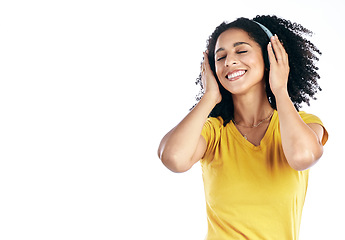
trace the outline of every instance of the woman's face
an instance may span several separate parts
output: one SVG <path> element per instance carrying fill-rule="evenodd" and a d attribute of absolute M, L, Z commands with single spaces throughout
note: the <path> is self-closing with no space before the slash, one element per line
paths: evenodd
<path fill-rule="evenodd" d="M 217 76 L 223 87 L 233 94 L 244 94 L 250 91 L 254 91 L 259 87 L 261 88 L 264 84 L 263 80 L 265 67 L 262 53 L 260 45 L 249 37 L 248 33 L 246 31 L 239 29 L 230 29 L 225 31 L 218 37 L 215 49 L 215 67 Z"/>

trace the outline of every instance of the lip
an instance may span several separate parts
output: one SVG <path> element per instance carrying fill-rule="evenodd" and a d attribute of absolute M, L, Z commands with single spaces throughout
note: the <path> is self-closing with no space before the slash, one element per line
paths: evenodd
<path fill-rule="evenodd" d="M 228 73 L 226 73 L 228 74 L 224 77 L 230 81 L 234 81 L 239 79 L 245 75 L 247 71 L 243 69 L 238 69 L 234 70 Z"/>

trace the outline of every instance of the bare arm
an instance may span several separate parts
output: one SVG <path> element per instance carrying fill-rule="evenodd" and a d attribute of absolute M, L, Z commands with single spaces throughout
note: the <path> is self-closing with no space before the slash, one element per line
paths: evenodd
<path fill-rule="evenodd" d="M 206 121 L 209 114 L 215 105 L 215 103 L 206 93 L 197 105 L 178 125 L 165 135 L 161 142 L 158 150 L 158 154 L 164 165 L 172 171 L 175 172 L 184 172 L 188 170 L 198 161 L 202 158 L 206 150 L 206 141 L 201 135 L 202 129 Z"/>
<path fill-rule="evenodd" d="M 287 89 L 287 84 L 289 72 L 288 56 L 278 38 L 272 36 L 271 41 L 277 58 L 274 57 L 271 47 L 269 45 L 268 50 L 271 64 L 270 77 L 270 84 L 272 91 L 275 95 L 280 124 L 280 128 L 283 151 L 288 162 L 291 167 L 299 171 L 307 169 L 316 163 L 323 153 L 323 146 L 321 142 L 324 133 L 322 125 L 316 124 L 307 124 L 302 120 L 289 97 Z"/>
<path fill-rule="evenodd" d="M 178 125 L 165 135 L 159 146 L 158 153 L 159 157 L 167 168 L 174 172 L 184 172 L 188 170 L 198 161 L 202 158 L 206 150 L 206 141 L 201 135 L 202 130 L 209 114 L 214 107 L 221 99 L 221 94 L 220 96 L 218 85 L 208 64 L 207 54 L 204 52 L 204 59 L 203 68 L 205 69 L 202 74 L 203 85 L 205 86 L 206 90 L 204 95 L 200 101 L 195 107 Z"/>
<path fill-rule="evenodd" d="M 286 93 L 282 93 L 276 97 L 279 118 L 282 143 L 284 153 L 290 166 L 299 171 L 307 169 L 316 163 L 321 157 L 323 153 L 323 146 L 321 142 L 324 132 L 323 127 L 318 124 L 305 124 L 294 107 L 286 91 Z"/>

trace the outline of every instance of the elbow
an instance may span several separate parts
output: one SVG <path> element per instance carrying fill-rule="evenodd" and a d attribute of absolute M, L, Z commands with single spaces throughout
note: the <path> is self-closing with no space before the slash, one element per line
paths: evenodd
<path fill-rule="evenodd" d="M 188 160 L 184 159 L 181 158 L 176 155 L 172 154 L 167 154 L 163 152 L 164 153 L 159 154 L 159 157 L 164 165 L 170 170 L 173 172 L 178 173 L 182 173 L 188 171 L 192 166 Z"/>
<path fill-rule="evenodd" d="M 321 158 L 323 151 L 322 147 L 320 150 L 314 152 L 304 151 L 299 153 L 295 152 L 293 155 L 288 157 L 287 160 L 290 166 L 291 167 L 296 170 L 299 171 L 303 171 L 308 169 L 318 162 L 318 160 Z"/>

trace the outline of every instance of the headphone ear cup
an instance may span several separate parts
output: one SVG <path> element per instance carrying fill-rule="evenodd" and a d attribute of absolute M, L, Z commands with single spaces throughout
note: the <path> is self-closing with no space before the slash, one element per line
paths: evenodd
<path fill-rule="evenodd" d="M 264 55 L 264 60 L 265 66 L 269 71 L 270 68 L 270 63 L 268 53 L 266 49 Z M 272 44 L 271 45 L 272 49 L 274 55 L 275 57 L 275 54 Z"/>
<path fill-rule="evenodd" d="M 265 49 L 263 55 L 265 68 L 269 71 L 270 69 L 270 63 L 268 54 L 267 49 Z"/>

